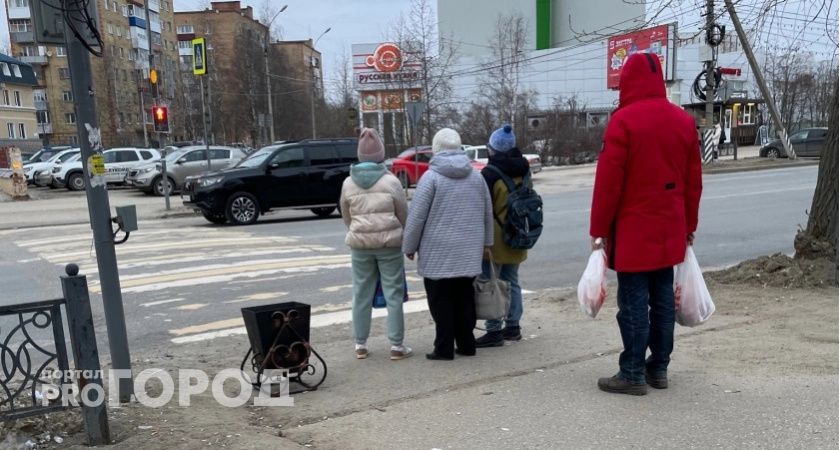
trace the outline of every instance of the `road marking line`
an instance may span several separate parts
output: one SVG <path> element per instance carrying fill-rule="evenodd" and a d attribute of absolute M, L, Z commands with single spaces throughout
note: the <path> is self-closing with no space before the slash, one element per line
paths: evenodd
<path fill-rule="evenodd" d="M 265 293 L 259 293 L 242 297 L 232 300 L 222 302 L 228 304 L 232 304 L 244 302 L 257 301 L 279 299 L 280 297 L 284 297 L 288 295 L 288 292 L 269 292 Z"/>
<path fill-rule="evenodd" d="M 177 298 L 175 299 L 165 300 L 142 303 L 138 306 L 147 307 L 155 306 L 159 305 L 171 303 L 184 301 L 186 299 L 182 298 Z"/>
<path fill-rule="evenodd" d="M 294 242 L 287 239 L 273 237 L 271 238 L 248 237 L 244 238 L 218 239 L 203 239 L 191 242 L 175 241 L 125 247 L 118 247 L 117 252 L 118 256 L 155 251 L 165 250 L 171 248 L 183 249 L 188 248 L 206 248 L 226 246 L 240 246 L 244 244 L 254 243 L 263 246 L 270 244 L 289 244 Z M 85 251 L 52 253 L 41 255 L 46 259 L 53 261 L 54 260 L 69 259 L 83 257 L 89 253 L 86 249 Z"/>
<path fill-rule="evenodd" d="M 209 305 L 205 303 L 193 303 L 195 304 L 190 304 L 178 306 L 173 309 L 177 309 L 175 310 L 190 311 L 200 309 L 205 307 Z"/>
<path fill-rule="evenodd" d="M 771 194 L 807 190 L 814 190 L 816 185 L 806 185 L 804 186 L 799 186 L 782 189 L 772 189 L 760 191 L 753 191 L 713 196 L 703 196 L 700 200 L 710 200 L 725 199 L 737 197 L 748 196 Z"/>
<path fill-rule="evenodd" d="M 320 290 L 321 292 L 328 293 L 334 293 L 344 289 L 350 289 L 354 286 L 351 284 L 349 285 L 341 285 L 322 288 Z"/>
<path fill-rule="evenodd" d="M 191 326 L 179 329 L 169 330 L 169 333 L 178 336 L 189 334 L 205 332 L 205 331 L 218 330 L 242 325 L 243 321 L 242 318 L 233 318 L 204 324 Z"/>
<path fill-rule="evenodd" d="M 170 333 L 179 336 L 171 339 L 172 343 L 178 344 L 193 343 L 224 337 L 247 334 L 245 327 L 241 326 L 233 328 L 227 328 L 232 325 L 242 325 L 242 318 L 226 320 L 200 326 L 183 328 L 179 330 L 170 330 Z M 312 315 L 310 319 L 310 328 L 320 328 L 352 322 L 352 310 L 345 309 L 340 311 Z M 403 313 L 407 314 L 428 311 L 428 303 L 420 300 L 406 302 L 403 306 Z M 192 334 L 192 331 L 184 332 L 184 330 L 195 329 L 209 325 L 217 327 L 223 324 L 229 324 L 215 331 Z M 376 318 L 388 316 L 385 308 L 372 310 L 372 317 Z"/>

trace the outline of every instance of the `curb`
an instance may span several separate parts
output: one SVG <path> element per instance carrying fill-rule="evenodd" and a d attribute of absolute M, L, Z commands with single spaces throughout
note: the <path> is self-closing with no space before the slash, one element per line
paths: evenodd
<path fill-rule="evenodd" d="M 723 174 L 741 172 L 748 172 L 766 170 L 781 169 L 812 166 L 819 164 L 819 159 L 811 160 L 768 165 L 764 164 L 752 166 L 732 167 L 725 167 L 711 168 L 708 170 L 703 170 L 703 174 Z"/>

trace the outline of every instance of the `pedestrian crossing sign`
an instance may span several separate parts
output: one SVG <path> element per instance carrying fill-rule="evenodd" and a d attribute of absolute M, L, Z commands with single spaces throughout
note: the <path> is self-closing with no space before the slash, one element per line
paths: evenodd
<path fill-rule="evenodd" d="M 206 59 L 206 51 L 205 38 L 196 38 L 192 40 L 193 52 L 193 71 L 194 75 L 205 75 L 207 70 Z"/>

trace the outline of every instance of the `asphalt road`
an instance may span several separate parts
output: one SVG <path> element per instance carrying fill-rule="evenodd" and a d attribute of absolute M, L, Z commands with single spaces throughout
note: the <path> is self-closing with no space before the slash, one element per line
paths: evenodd
<path fill-rule="evenodd" d="M 176 346 L 180 339 L 210 340 L 240 326 L 240 308 L 279 301 L 309 302 L 318 313 L 349 308 L 350 294 L 349 253 L 343 243 L 345 228 L 337 215 L 327 219 L 317 219 L 308 212 L 285 212 L 264 218 L 251 227 L 223 227 L 211 225 L 200 218 L 171 219 L 145 222 L 126 244 L 118 247 L 124 300 L 129 336 L 134 347 L 170 342 Z M 792 241 L 798 226 L 805 224 L 816 180 L 816 166 L 705 176 L 700 224 L 695 247 L 700 264 L 707 268 L 727 266 L 751 257 L 778 252 L 793 253 Z M 105 335 L 95 260 L 88 225 L 71 225 L 0 232 L 0 285 L 3 289 L 0 305 L 61 297 L 59 281 L 65 263 L 76 262 L 89 277 L 97 328 Z M 577 282 L 589 252 L 588 220 L 591 186 L 558 189 L 543 180 L 565 176 L 563 170 L 540 174 L 546 214 L 544 235 L 521 270 L 523 288 L 530 292 L 570 286 Z M 410 294 L 414 299 L 423 299 L 422 282 L 408 263 Z"/>

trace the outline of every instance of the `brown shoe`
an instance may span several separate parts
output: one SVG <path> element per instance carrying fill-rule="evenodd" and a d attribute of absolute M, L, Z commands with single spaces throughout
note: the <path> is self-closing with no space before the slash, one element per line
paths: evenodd
<path fill-rule="evenodd" d="M 652 376 L 649 372 L 645 371 L 645 375 L 646 383 L 651 387 L 657 389 L 668 389 L 668 381 L 667 376 L 657 377 Z"/>
<path fill-rule="evenodd" d="M 400 360 L 409 357 L 413 354 L 413 350 L 409 347 L 404 345 L 394 346 L 392 344 L 390 352 L 390 360 Z"/>
<path fill-rule="evenodd" d="M 617 375 L 609 378 L 600 378 L 598 381 L 598 388 L 604 392 L 634 395 L 647 395 L 647 386 L 644 384 L 632 384 Z"/>

